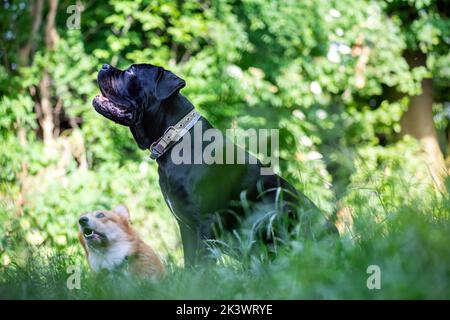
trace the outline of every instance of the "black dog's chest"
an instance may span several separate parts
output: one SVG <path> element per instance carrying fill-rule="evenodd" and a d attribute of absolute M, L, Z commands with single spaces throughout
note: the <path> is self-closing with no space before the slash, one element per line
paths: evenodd
<path fill-rule="evenodd" d="M 192 184 L 189 180 L 185 172 L 179 168 L 171 170 L 162 169 L 160 165 L 158 170 L 160 187 L 164 197 L 170 209 L 177 219 L 186 222 L 193 219 L 196 219 L 198 209 L 194 201 L 192 194 L 193 191 Z"/>

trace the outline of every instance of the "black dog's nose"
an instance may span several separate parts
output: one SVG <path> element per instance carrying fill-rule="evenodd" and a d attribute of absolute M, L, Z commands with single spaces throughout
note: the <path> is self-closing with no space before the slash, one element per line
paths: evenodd
<path fill-rule="evenodd" d="M 102 67 L 103 70 L 106 70 L 110 68 L 110 65 L 108 64 L 103 64 Z"/>
<path fill-rule="evenodd" d="M 86 217 L 84 216 L 79 219 L 79 224 L 82 226 L 86 225 L 88 223 L 89 219 Z"/>

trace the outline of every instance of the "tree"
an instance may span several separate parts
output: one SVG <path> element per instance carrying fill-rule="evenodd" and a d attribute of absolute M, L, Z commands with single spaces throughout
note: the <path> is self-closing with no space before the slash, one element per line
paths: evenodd
<path fill-rule="evenodd" d="M 401 1 L 388 1 L 385 8 L 387 13 L 394 19 L 398 19 L 406 40 L 407 47 L 403 54 L 412 72 L 424 71 L 418 80 L 420 83 L 420 87 L 416 94 L 411 96 L 408 109 L 402 116 L 402 133 L 411 135 L 421 141 L 428 158 L 428 162 L 430 166 L 430 172 L 437 185 L 442 188 L 442 179 L 448 174 L 439 144 L 438 138 L 433 119 L 433 100 L 441 97 L 434 97 L 433 86 L 433 77 L 437 75 L 429 64 L 449 48 L 450 25 L 448 20 L 449 8 L 445 1 Z"/>

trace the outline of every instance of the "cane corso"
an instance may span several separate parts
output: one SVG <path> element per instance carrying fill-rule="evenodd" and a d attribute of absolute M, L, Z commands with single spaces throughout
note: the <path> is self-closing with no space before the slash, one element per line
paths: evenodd
<path fill-rule="evenodd" d="M 252 232 L 269 247 L 274 243 L 275 239 L 283 239 L 286 235 L 284 230 L 300 230 L 300 232 L 309 232 L 311 221 L 318 220 L 310 217 L 324 216 L 319 209 L 306 197 L 285 180 L 277 175 L 261 175 L 262 164 L 258 161 L 247 161 L 243 164 L 210 164 L 174 163 L 169 150 L 157 158 L 160 188 L 167 204 L 178 221 L 183 244 L 185 265 L 191 266 L 207 258 L 208 240 L 216 239 L 225 233 L 244 227 Z M 153 143 L 162 137 L 168 129 L 175 125 L 195 108 L 179 91 L 185 86 L 185 81 L 173 73 L 161 67 L 149 64 L 136 64 L 123 71 L 106 64 L 98 72 L 97 80 L 102 94 L 94 98 L 93 105 L 97 112 L 115 122 L 129 127 L 140 149 L 149 149 Z M 196 124 L 201 126 L 202 133 L 213 126 L 201 116 Z M 289 224 L 288 228 L 278 228 L 278 221 Z M 192 127 L 189 131 L 193 140 L 197 138 Z M 246 152 L 246 160 L 253 156 Z M 192 143 L 192 155 L 196 152 Z M 325 221 L 326 230 L 330 225 Z M 205 148 L 205 142 L 200 145 Z"/>

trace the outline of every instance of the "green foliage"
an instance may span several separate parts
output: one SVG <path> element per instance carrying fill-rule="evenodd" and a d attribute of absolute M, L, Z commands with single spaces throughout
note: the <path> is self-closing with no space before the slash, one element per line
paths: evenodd
<path fill-rule="evenodd" d="M 85 271 L 83 281 L 89 286 L 78 292 L 68 292 L 63 285 L 66 265 L 83 261 L 76 236 L 76 218 L 83 212 L 124 203 L 130 207 L 134 225 L 142 236 L 167 260 L 172 271 L 163 283 L 156 285 L 132 283 L 125 297 L 273 298 L 347 298 L 446 297 L 449 285 L 448 227 L 449 197 L 434 191 L 420 145 L 408 138 L 399 139 L 401 117 L 407 108 L 410 96 L 420 93 L 420 82 L 425 77 L 433 77 L 435 121 L 441 138 L 449 126 L 449 29 L 448 9 L 438 0 L 392 0 L 378 1 L 358 0 L 250 1 L 216 0 L 201 1 L 189 0 L 111 0 L 87 3 L 81 16 L 81 29 L 70 30 L 66 27 L 67 8 L 74 1 L 59 1 L 55 25 L 59 36 L 55 49 L 51 50 L 45 46 L 45 18 L 49 8 L 44 6 L 42 23 L 36 35 L 29 34 L 33 21 L 28 3 L 23 1 L 3 1 L 0 13 L 0 264 L 0 297 L 43 297 L 66 298 L 124 297 L 121 286 L 105 287 Z M 158 186 L 156 164 L 148 161 L 148 154 L 138 149 L 128 129 L 108 121 L 92 110 L 91 101 L 98 91 L 95 81 L 97 70 L 103 62 L 125 67 L 133 63 L 152 63 L 170 69 L 186 80 L 187 86 L 182 91 L 217 128 L 280 128 L 280 172 L 330 216 L 338 203 L 351 207 L 355 227 L 331 250 L 328 243 L 293 241 L 274 263 L 249 259 L 243 264 L 225 256 L 219 246 L 211 248 L 222 262 L 209 270 L 181 271 L 181 246 L 175 221 L 164 202 Z M 55 141 L 51 148 L 43 144 L 39 110 L 41 95 L 40 85 L 44 70 L 50 75 L 50 100 L 55 120 Z M 385 290 L 377 293 L 368 291 L 364 286 L 365 268 L 375 262 L 386 271 Z M 415 49 L 426 55 L 426 64 L 411 67 L 406 55 Z M 30 40 L 32 50 L 28 62 L 21 61 L 22 50 Z M 242 253 L 248 244 L 242 239 L 236 250 Z M 39 253 L 50 248 L 55 252 L 42 258 Z M 23 283 L 26 289 L 18 289 L 16 283 Z M 420 253 L 414 262 L 408 257 Z M 417 280 L 426 269 L 427 275 Z"/>

